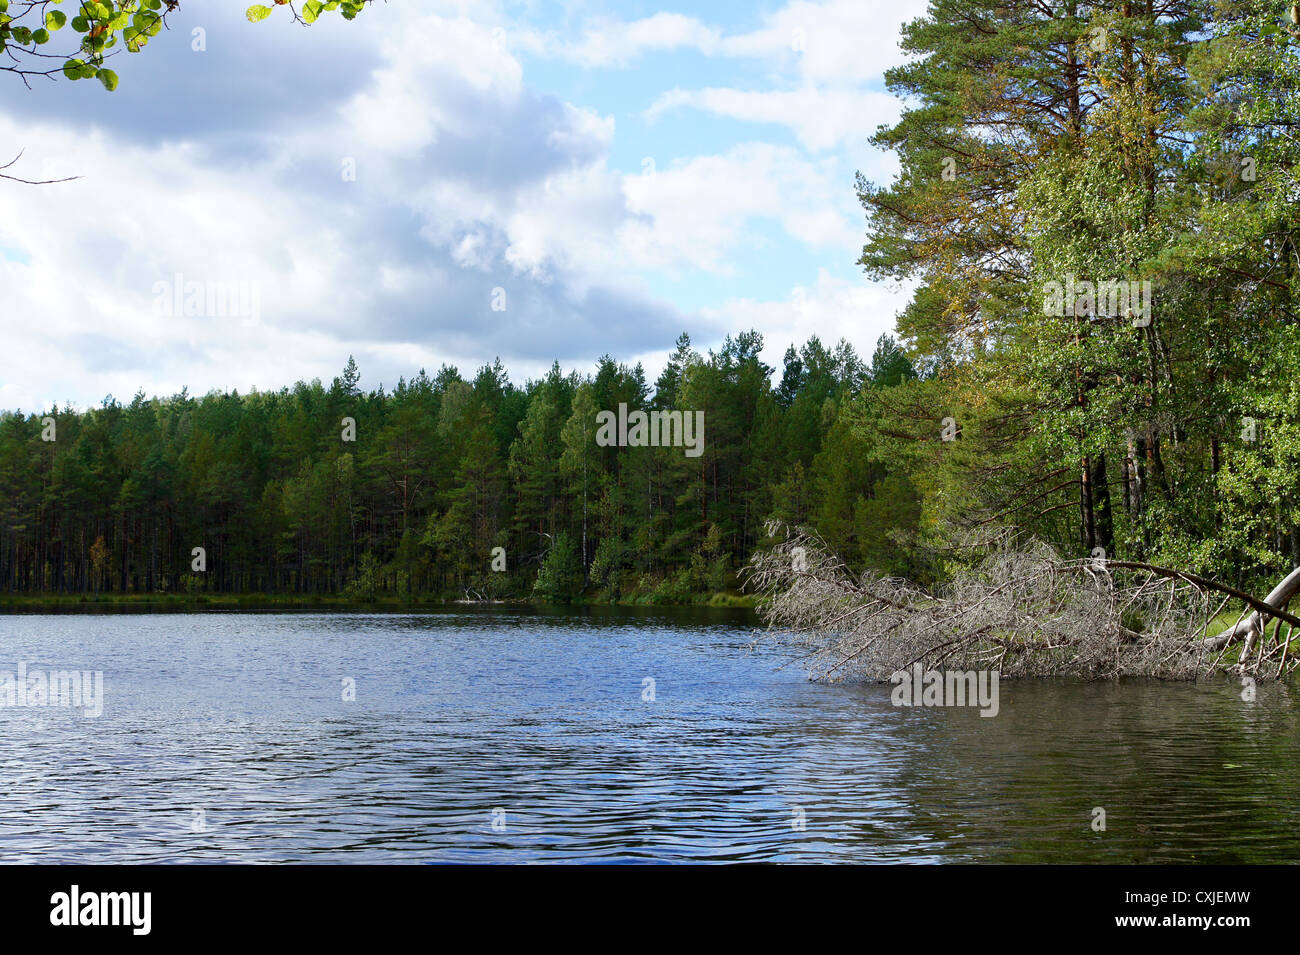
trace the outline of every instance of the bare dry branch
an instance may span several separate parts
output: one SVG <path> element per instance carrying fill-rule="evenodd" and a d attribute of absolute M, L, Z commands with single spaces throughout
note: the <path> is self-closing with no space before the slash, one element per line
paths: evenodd
<path fill-rule="evenodd" d="M 852 677 L 881 681 L 917 662 L 928 668 L 980 669 L 995 663 L 1005 677 L 1070 675 L 1090 679 L 1135 675 L 1188 680 L 1217 667 L 1269 679 L 1287 672 L 1287 642 L 1251 661 L 1244 651 L 1231 667 L 1220 667 L 1223 647 L 1204 638 L 1209 621 L 1223 606 L 1216 599 L 1223 592 L 1257 609 L 1252 616 L 1296 622 L 1272 597 L 1262 601 L 1194 575 L 1134 562 L 1065 560 L 1045 543 L 1018 543 L 1008 534 L 940 588 L 927 590 L 907 581 L 868 573 L 855 578 L 818 536 L 806 530 L 772 522 L 767 528 L 774 545 L 756 554 L 747 569 L 747 588 L 756 593 L 771 636 L 808 652 L 807 665 L 813 678 L 836 680 Z M 1232 628 L 1234 633 L 1263 633 L 1261 626 Z M 1282 660 L 1275 671 L 1272 657 L 1280 651 Z"/>

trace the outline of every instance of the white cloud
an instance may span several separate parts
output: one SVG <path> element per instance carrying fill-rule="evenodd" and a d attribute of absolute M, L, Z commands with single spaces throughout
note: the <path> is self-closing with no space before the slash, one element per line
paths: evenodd
<path fill-rule="evenodd" d="M 385 47 L 385 60 L 333 116 L 306 125 L 254 130 L 236 153 L 200 141 L 160 142 L 51 122 L 30 124 L 0 113 L 0 141 L 26 143 L 38 170 L 41 157 L 65 157 L 85 178 L 57 186 L 0 189 L 0 311 L 8 338 L 1 396 L 9 407 L 134 394 L 278 386 L 299 378 L 332 377 L 352 351 L 371 382 L 413 372 L 396 358 L 459 361 L 471 367 L 498 354 L 517 368 L 528 368 L 581 342 L 598 351 L 637 347 L 674 334 L 682 321 L 670 303 L 650 299 L 640 281 L 602 270 L 628 212 L 620 176 L 605 167 L 613 120 L 526 89 L 519 66 L 486 26 L 433 18 Z M 180 275 L 182 283 L 244 283 L 259 295 L 257 316 L 164 316 L 154 308 L 155 287 Z M 491 312 L 491 290 L 508 285 L 511 305 L 506 313 Z M 357 158 L 356 182 L 342 180 L 340 160 Z M 450 39 L 430 50 L 430 34 Z"/>
<path fill-rule="evenodd" d="M 901 26 L 925 13 L 929 0 L 898 0 L 887 5 L 859 0 L 828 0 L 819 4 L 808 0 L 795 0 L 765 18 L 763 27 L 750 33 L 727 37 L 719 48 L 725 55 L 776 58 L 793 62 L 800 77 L 806 83 L 842 86 L 878 82 L 885 67 L 902 60 L 898 42 Z"/>
<path fill-rule="evenodd" d="M 741 120 L 785 125 L 793 129 L 806 149 L 823 150 L 864 142 L 880 123 L 889 121 L 898 113 L 895 99 L 876 88 L 887 68 L 904 60 L 897 43 L 902 25 L 924 14 L 927 0 L 901 0 L 885 8 L 859 0 L 796 0 L 765 16 L 761 28 L 748 32 L 725 35 L 695 19 L 675 14 L 664 14 L 629 22 L 598 21 L 585 27 L 579 44 L 563 43 L 554 37 L 534 38 L 530 45 L 536 51 L 591 67 L 625 66 L 644 53 L 677 49 L 692 49 L 709 56 L 758 59 L 774 68 L 774 88 L 763 90 L 716 87 L 694 90 L 674 89 L 660 96 L 648 111 L 652 118 L 674 108 L 690 107 Z"/>
<path fill-rule="evenodd" d="M 293 102 L 261 104 L 271 111 L 247 122 L 235 111 L 216 132 L 197 127 L 185 134 L 131 121 L 109 100 L 101 119 L 37 120 L 0 110 L 0 142 L 23 143 L 30 158 L 24 172 L 53 176 L 82 173 L 85 179 L 57 186 L 0 188 L 0 317 L 7 338 L 0 407 L 98 400 L 102 395 L 278 387 L 299 378 L 331 378 L 354 352 L 370 385 L 446 361 L 468 370 L 499 353 L 515 374 L 544 371 L 550 357 L 579 361 L 605 351 L 621 356 L 666 353 L 682 327 L 717 329 L 761 328 L 777 351 L 813 332 L 863 342 L 892 324 L 892 297 L 824 273 L 806 289 L 804 302 L 733 301 L 688 319 L 662 294 L 663 280 L 697 271 L 762 278 L 763 263 L 784 240 L 843 259 L 862 243 L 862 224 L 846 159 L 764 142 L 733 143 L 715 155 L 683 155 L 631 176 L 612 169 L 608 160 L 617 132 L 613 117 L 530 89 L 514 53 L 537 40 L 492 14 L 484 21 L 376 6 L 346 42 L 374 44 L 374 63 L 348 80 L 337 101 L 300 117 Z M 756 33 L 730 37 L 679 14 L 660 14 L 628 26 L 596 25 L 582 34 L 587 63 L 621 64 L 646 51 L 691 47 L 720 55 L 784 58 L 810 72 L 796 89 L 751 92 L 725 89 L 673 92 L 655 110 L 685 107 L 793 127 L 806 150 L 835 149 L 863 134 L 883 107 L 877 95 L 848 86 L 812 86 L 839 54 L 822 46 L 820 23 L 809 34 L 802 58 L 789 51 L 787 12 L 847 6 L 794 4 L 771 16 Z M 187 281 L 246 282 L 260 292 L 259 321 L 159 315 L 153 307 L 154 286 L 179 274 Z M 275 56 L 282 34 L 252 30 L 250 43 Z M 298 30 L 286 54 L 311 65 L 311 47 Z M 509 290 L 508 312 L 490 312 L 490 291 L 499 284 Z M 193 62 L 183 44 L 169 49 L 178 75 Z M 205 55 L 205 70 L 229 69 L 218 44 Z M 342 181 L 340 163 L 355 158 L 357 181 Z M 84 83 L 65 95 L 88 96 Z"/>
<path fill-rule="evenodd" d="M 828 346 L 843 338 L 854 344 L 864 359 L 869 359 L 878 336 L 894 331 L 896 314 L 904 308 L 911 295 L 911 286 L 889 286 L 837 278 L 822 268 L 812 283 L 795 287 L 786 301 L 730 300 L 718 308 L 706 310 L 705 315 L 722 327 L 734 329 L 756 328 L 764 334 L 763 361 L 775 368 L 780 368 L 786 346 L 801 344 L 815 334 Z"/>
<path fill-rule="evenodd" d="M 409 25 L 383 41 L 382 54 L 389 65 L 374 72 L 368 87 L 357 94 L 341 110 L 356 139 L 370 149 L 398 153 L 418 149 L 435 143 L 439 129 L 462 134 L 472 130 L 475 118 L 468 106 L 475 101 L 467 98 L 457 102 L 440 102 L 436 95 L 438 84 L 453 81 L 456 87 L 473 91 L 483 100 L 502 102 L 517 100 L 523 87 L 521 67 L 489 29 L 465 19 L 447 20 L 432 15 Z M 431 35 L 440 38 L 437 44 L 428 42 Z"/>
<path fill-rule="evenodd" d="M 883 66 L 902 60 L 898 45 L 900 26 L 925 14 L 929 0 L 898 0 L 886 6 L 862 0 L 795 0 L 764 16 L 761 27 L 752 31 L 727 34 L 693 17 L 664 12 L 630 22 L 598 17 L 584 24 L 577 43 L 564 34 L 528 32 L 517 36 L 522 49 L 592 67 L 624 67 L 647 53 L 689 49 L 705 54 L 741 58 L 759 58 L 779 63 L 809 82 L 841 85 L 871 83 L 879 80 Z"/>
<path fill-rule="evenodd" d="M 567 34 L 528 32 L 518 36 L 519 44 L 530 51 L 567 60 L 588 67 L 626 66 L 647 52 L 664 52 L 682 48 L 692 48 L 708 53 L 718 48 L 721 40 L 720 32 L 694 18 L 675 13 L 660 12 L 651 16 L 633 21 L 620 21 L 606 17 L 592 20 L 584 25 L 576 42 Z"/>
<path fill-rule="evenodd" d="M 834 160 L 812 161 L 790 148 L 763 143 L 738 144 L 724 155 L 697 157 L 623 179 L 629 208 L 642 217 L 628 221 L 620 231 L 621 245 L 630 263 L 643 268 L 701 268 L 721 274 L 731 274 L 737 249 L 753 255 L 753 231 L 764 219 L 773 222 L 798 241 L 812 247 L 851 248 L 861 241 L 860 227 L 854 220 L 854 196 L 838 164 Z"/>
<path fill-rule="evenodd" d="M 804 147 L 810 150 L 821 151 L 864 144 L 880 124 L 894 117 L 897 112 L 897 100 L 886 94 L 867 90 L 835 89 L 822 90 L 810 87 L 792 90 L 750 91 L 725 88 L 708 88 L 697 90 L 674 89 L 660 96 L 646 113 L 651 120 L 675 108 L 689 107 L 745 121 L 780 124 L 793 129 Z"/>

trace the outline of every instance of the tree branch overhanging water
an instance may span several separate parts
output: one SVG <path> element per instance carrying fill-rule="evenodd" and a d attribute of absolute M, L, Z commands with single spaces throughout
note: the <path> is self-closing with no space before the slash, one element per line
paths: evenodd
<path fill-rule="evenodd" d="M 756 593 L 769 633 L 786 644 L 805 649 L 812 678 L 882 680 L 919 662 L 926 669 L 997 669 L 1005 676 L 1075 676 L 1091 679 L 1131 676 L 1190 679 L 1218 671 L 1269 679 L 1293 670 L 1297 660 L 1288 658 L 1289 639 L 1300 620 L 1284 608 L 1300 588 L 1300 569 L 1293 572 L 1263 600 L 1223 584 L 1184 571 L 1130 561 L 1066 560 L 1045 543 L 1016 543 L 1009 537 L 986 550 L 978 561 L 955 572 L 945 584 L 929 590 L 903 579 L 868 573 L 854 575 L 814 532 L 774 522 L 766 527 L 774 545 L 755 554 L 746 570 L 747 588 Z M 1205 635 L 1211 622 L 1229 599 L 1246 604 L 1238 623 L 1212 638 Z M 1240 644 L 1238 655 L 1226 652 Z"/>

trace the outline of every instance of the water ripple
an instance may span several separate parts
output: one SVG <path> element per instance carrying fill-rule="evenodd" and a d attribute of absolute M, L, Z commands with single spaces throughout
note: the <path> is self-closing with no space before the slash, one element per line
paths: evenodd
<path fill-rule="evenodd" d="M 1293 687 L 1268 685 L 1248 704 L 1232 684 L 1026 682 L 1001 684 L 1001 714 L 989 720 L 968 709 L 894 709 L 886 687 L 812 686 L 771 648 L 754 648 L 750 622 L 743 615 L 643 613 L 574 615 L 503 612 L 411 615 L 285 614 L 0 617 L 0 668 L 102 670 L 105 683 L 104 713 L 94 720 L 60 708 L 0 707 L 0 747 L 7 783 L 0 792 L 0 844 L 5 862 L 579 862 L 716 861 L 1293 862 L 1300 851 L 1300 727 Z M 1105 809 L 1106 831 L 1091 827 L 1096 808 Z M 344 700 L 344 680 L 355 681 L 355 701 Z"/>

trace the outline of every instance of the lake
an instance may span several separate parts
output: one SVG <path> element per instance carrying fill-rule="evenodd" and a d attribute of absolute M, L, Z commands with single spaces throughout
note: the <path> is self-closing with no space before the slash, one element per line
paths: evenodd
<path fill-rule="evenodd" d="M 423 862 L 940 861 L 1163 863 L 1294 862 L 1300 854 L 1300 711 L 1293 686 L 1261 685 L 1252 703 L 1232 684 L 1002 682 L 999 715 L 982 719 L 977 709 L 893 707 L 888 685 L 814 685 L 787 653 L 755 637 L 755 619 L 746 611 L 620 609 L 554 612 L 492 608 L 421 614 L 285 613 L 10 615 L 0 617 L 0 671 L 85 670 L 103 673 L 102 716 L 60 706 L 0 706 L 0 749 L 7 781 L 0 793 L 0 858 L 5 862 Z M 1105 831 L 1094 830 L 1094 808 L 1105 809 Z"/>

